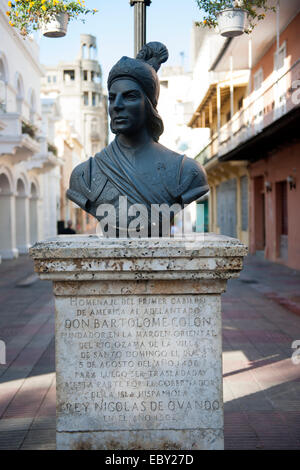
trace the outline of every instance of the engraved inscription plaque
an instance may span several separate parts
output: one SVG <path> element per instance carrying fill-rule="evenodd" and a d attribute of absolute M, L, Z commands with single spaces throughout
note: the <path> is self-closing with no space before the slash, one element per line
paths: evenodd
<path fill-rule="evenodd" d="M 112 296 L 56 297 L 58 346 L 57 353 L 58 406 L 58 431 L 108 431 L 117 430 L 222 428 L 221 345 L 220 295 L 200 295 L 152 296 Z"/>

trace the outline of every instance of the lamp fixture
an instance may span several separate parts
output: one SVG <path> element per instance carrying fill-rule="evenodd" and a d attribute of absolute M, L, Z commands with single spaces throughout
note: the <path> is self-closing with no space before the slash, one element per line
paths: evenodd
<path fill-rule="evenodd" d="M 265 187 L 267 192 L 271 192 L 272 190 L 272 183 L 269 181 L 265 181 Z"/>
<path fill-rule="evenodd" d="M 290 187 L 290 190 L 295 189 L 296 189 L 296 182 L 294 177 L 292 176 L 288 176 L 286 180 Z"/>

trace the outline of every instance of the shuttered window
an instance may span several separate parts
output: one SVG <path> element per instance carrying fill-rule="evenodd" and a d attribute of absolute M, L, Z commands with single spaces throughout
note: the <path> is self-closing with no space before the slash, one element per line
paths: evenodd
<path fill-rule="evenodd" d="M 221 234 L 229 236 L 236 238 L 237 234 L 237 205 L 236 201 L 237 197 L 237 179 L 231 179 L 220 184 L 217 188 L 217 219 Z"/>

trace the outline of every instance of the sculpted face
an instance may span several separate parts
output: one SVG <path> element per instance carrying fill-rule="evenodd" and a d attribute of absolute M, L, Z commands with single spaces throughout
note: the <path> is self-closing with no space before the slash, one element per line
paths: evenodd
<path fill-rule="evenodd" d="M 138 83 L 133 80 L 127 79 L 120 79 L 113 82 L 109 91 L 109 113 L 111 120 L 111 129 L 113 133 L 118 134 L 131 135 L 139 131 L 143 127 L 145 126 L 146 120 L 145 98 L 144 93 Z"/>

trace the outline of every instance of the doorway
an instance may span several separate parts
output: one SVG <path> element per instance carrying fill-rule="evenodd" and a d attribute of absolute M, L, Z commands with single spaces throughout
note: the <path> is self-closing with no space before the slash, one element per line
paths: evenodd
<path fill-rule="evenodd" d="M 286 181 L 276 183 L 276 204 L 277 226 L 277 256 L 283 260 L 288 260 L 288 190 Z"/>
<path fill-rule="evenodd" d="M 254 229 L 254 233 L 255 251 L 265 251 L 266 240 L 265 219 L 265 196 L 264 179 L 263 175 L 258 177 L 254 178 L 254 222 L 255 226 Z"/>

